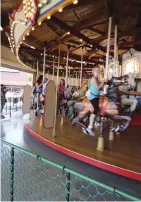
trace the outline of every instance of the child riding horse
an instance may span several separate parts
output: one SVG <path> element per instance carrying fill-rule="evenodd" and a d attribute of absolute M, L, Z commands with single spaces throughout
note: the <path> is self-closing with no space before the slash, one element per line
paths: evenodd
<path fill-rule="evenodd" d="M 119 106 L 120 108 L 119 101 L 118 86 L 123 83 L 125 83 L 125 80 L 123 76 L 123 78 L 112 78 L 110 81 L 108 81 L 109 86 L 108 89 L 107 97 L 97 95 L 97 97 L 100 97 L 99 102 L 99 112 L 100 116 L 105 117 L 109 117 L 113 120 L 118 120 L 118 121 L 122 120 L 124 123 L 121 125 L 120 126 L 118 130 L 121 131 L 125 130 L 128 126 L 131 120 L 131 118 L 127 116 L 123 116 L 119 115 Z M 78 123 L 86 118 L 89 114 L 93 113 L 93 106 L 90 100 L 87 99 L 87 97 L 85 97 L 82 102 L 78 102 L 74 105 L 74 109 L 78 112 L 78 116 L 74 119 L 73 120 L 72 124 Z M 91 125 L 93 124 L 94 120 L 89 120 L 93 123 L 90 123 Z M 94 135 L 94 133 L 89 133 L 89 131 L 87 132 L 91 135 Z"/>

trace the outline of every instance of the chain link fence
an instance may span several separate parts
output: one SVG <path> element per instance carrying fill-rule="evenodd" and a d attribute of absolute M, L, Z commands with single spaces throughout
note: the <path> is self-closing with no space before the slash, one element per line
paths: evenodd
<path fill-rule="evenodd" d="M 134 201 L 139 199 L 135 197 L 107 185 L 99 182 L 93 179 L 78 173 L 66 167 L 59 165 L 40 156 L 31 153 L 16 146 L 6 142 L 2 141 L 1 150 L 1 197 L 1 201 L 122 201 L 126 200 Z"/>

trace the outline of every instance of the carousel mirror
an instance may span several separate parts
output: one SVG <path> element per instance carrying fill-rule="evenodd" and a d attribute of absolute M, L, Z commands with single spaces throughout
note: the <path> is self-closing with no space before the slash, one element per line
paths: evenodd
<path fill-rule="evenodd" d="M 129 74 L 138 75 L 139 73 L 139 63 L 136 58 L 133 58 L 129 59 L 126 61 L 125 62 L 123 65 L 124 66 L 123 71 L 123 76 L 125 74 Z"/>

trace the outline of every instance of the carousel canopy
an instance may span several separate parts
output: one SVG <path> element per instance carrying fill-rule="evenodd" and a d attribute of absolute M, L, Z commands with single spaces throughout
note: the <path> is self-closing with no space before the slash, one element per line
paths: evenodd
<path fill-rule="evenodd" d="M 69 68 L 72 76 L 76 71 L 80 72 L 81 66 L 81 60 L 82 48 L 83 50 L 83 73 L 89 75 L 90 69 L 96 65 L 105 65 L 106 51 L 108 27 L 108 20 L 109 16 L 113 16 L 110 51 L 110 58 L 114 58 L 114 30 L 116 23 L 118 26 L 118 59 L 121 64 L 122 60 L 122 55 L 126 52 L 133 48 L 138 51 L 141 51 L 141 0 L 105 0 L 79 0 L 78 3 L 75 1 L 65 7 L 58 7 L 58 12 L 56 12 L 52 15 L 47 15 L 45 19 L 40 23 L 35 23 L 32 27 L 32 31 L 26 35 L 25 39 L 20 44 L 19 54 L 22 62 L 35 69 L 36 67 L 37 59 L 39 62 L 39 70 L 42 71 L 43 63 L 44 48 L 46 45 L 46 72 L 52 74 L 53 70 L 53 59 L 57 69 L 59 40 L 60 42 L 60 75 L 64 75 L 65 71 L 67 52 L 69 49 Z M 7 37 L 4 33 L 10 31 L 8 13 L 11 13 L 15 8 L 19 7 L 20 3 L 19 0 L 2 0 L 1 4 L 2 10 L 2 45 L 10 46 Z M 37 4 L 40 8 L 41 5 Z"/>

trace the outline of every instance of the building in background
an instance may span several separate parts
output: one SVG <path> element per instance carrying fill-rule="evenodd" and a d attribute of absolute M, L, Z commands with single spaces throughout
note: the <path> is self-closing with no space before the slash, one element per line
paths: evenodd
<path fill-rule="evenodd" d="M 8 88 L 12 90 L 10 91 L 23 89 L 24 86 L 28 84 L 31 85 L 32 85 L 33 79 L 33 74 L 31 73 L 21 71 L 7 68 L 3 67 L 0 68 L 1 80 L 1 84 L 5 85 Z"/>

